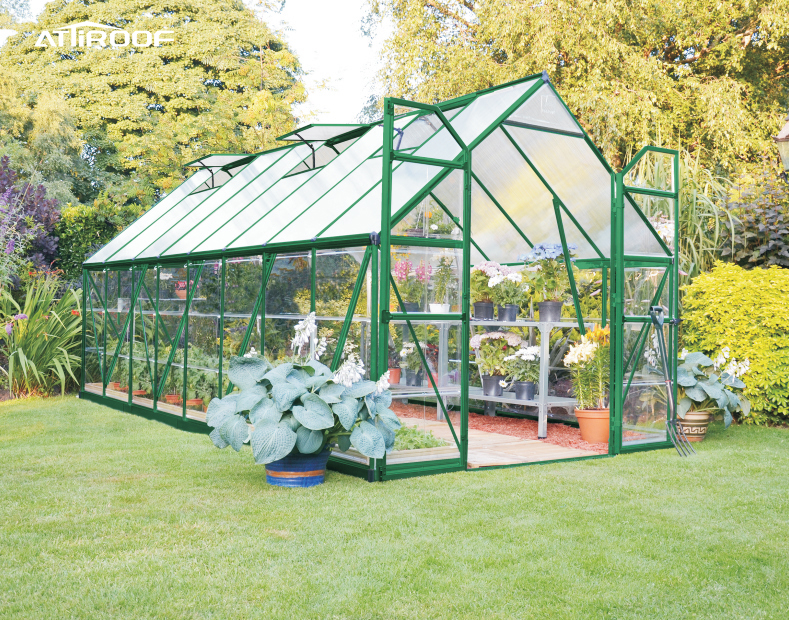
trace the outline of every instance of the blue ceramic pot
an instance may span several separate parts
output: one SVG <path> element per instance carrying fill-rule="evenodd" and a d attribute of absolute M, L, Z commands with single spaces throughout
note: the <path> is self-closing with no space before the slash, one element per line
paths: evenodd
<path fill-rule="evenodd" d="M 268 483 L 275 486 L 292 487 L 309 487 L 324 483 L 327 463 L 330 452 L 328 448 L 321 452 L 314 454 L 302 454 L 295 451 L 284 458 L 266 465 L 266 478 Z"/>

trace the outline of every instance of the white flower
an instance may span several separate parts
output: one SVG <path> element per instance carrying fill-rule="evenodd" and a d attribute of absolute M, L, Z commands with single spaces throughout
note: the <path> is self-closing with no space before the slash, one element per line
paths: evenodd
<path fill-rule="evenodd" d="M 438 226 L 435 224 L 433 224 L 429 227 L 432 228 L 430 229 L 434 231 L 438 229 Z"/>
<path fill-rule="evenodd" d="M 586 336 L 582 337 L 581 342 L 571 346 L 564 359 L 564 363 L 566 366 L 577 365 L 582 365 L 591 360 L 594 356 L 599 345 L 596 343 L 586 341 Z"/>
<path fill-rule="evenodd" d="M 344 362 L 337 371 L 334 376 L 335 383 L 349 387 L 363 378 L 365 369 L 364 365 L 359 356 L 355 351 L 356 345 L 352 343 L 346 343 L 343 353 Z"/>
<path fill-rule="evenodd" d="M 689 353 L 689 351 L 685 348 L 683 348 L 680 354 L 680 360 L 683 360 L 683 362 Z"/>
<path fill-rule="evenodd" d="M 390 372 L 388 369 L 379 379 L 376 383 L 376 394 L 380 394 L 385 391 L 391 386 L 389 381 L 390 377 Z"/>
<path fill-rule="evenodd" d="M 243 357 L 247 358 L 256 357 L 258 354 L 254 347 L 251 347 L 250 351 L 243 356 Z"/>
<path fill-rule="evenodd" d="M 499 384 L 502 388 L 506 388 L 508 384 L 507 383 L 506 381 L 500 379 Z"/>
<path fill-rule="evenodd" d="M 298 323 L 294 329 L 295 334 L 291 342 L 291 348 L 294 354 L 300 354 L 301 348 L 310 342 L 311 338 L 316 332 L 315 312 L 311 312 L 307 317 Z"/>
<path fill-rule="evenodd" d="M 496 275 L 490 278 L 488 282 L 488 287 L 493 288 L 499 284 L 504 281 L 504 277 L 500 274 L 496 274 Z"/>
<path fill-rule="evenodd" d="M 327 341 L 326 337 L 321 337 L 321 338 L 315 349 L 315 359 L 318 360 L 325 354 L 327 347 Z"/>
<path fill-rule="evenodd" d="M 512 282 L 517 283 L 521 283 L 522 279 L 522 275 L 517 272 L 513 272 L 506 275 L 506 279 Z"/>

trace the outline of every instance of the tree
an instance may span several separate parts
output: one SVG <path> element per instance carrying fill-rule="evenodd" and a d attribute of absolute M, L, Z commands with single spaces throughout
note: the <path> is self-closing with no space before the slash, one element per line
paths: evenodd
<path fill-rule="evenodd" d="M 695 0 L 679 3 L 614 0 L 482 0 L 368 0 L 373 17 L 392 20 L 394 29 L 384 48 L 384 67 L 380 76 L 388 94 L 429 102 L 447 99 L 547 69 L 555 86 L 609 160 L 619 166 L 633 150 L 649 142 L 701 150 L 708 162 L 727 170 L 759 160 L 765 152 L 772 152 L 771 138 L 789 101 L 789 9 L 788 0 Z"/>
<path fill-rule="evenodd" d="M 182 181 L 184 172 L 179 164 L 213 152 L 251 152 L 272 146 L 275 137 L 294 128 L 291 106 L 305 99 L 299 62 L 278 37 L 238 0 L 196 0 L 173 3 L 156 0 L 141 0 L 131 3 L 121 0 L 87 0 L 78 3 L 60 0 L 49 3 L 36 24 L 22 24 L 21 31 L 0 48 L 0 72 L 14 70 L 24 99 L 35 102 L 52 92 L 67 102 L 83 144 L 81 154 L 93 171 L 123 176 L 125 201 L 147 205 Z M 155 47 L 55 47 L 35 47 L 41 32 L 86 20 L 130 31 L 173 31 L 165 37 L 175 39 Z"/>

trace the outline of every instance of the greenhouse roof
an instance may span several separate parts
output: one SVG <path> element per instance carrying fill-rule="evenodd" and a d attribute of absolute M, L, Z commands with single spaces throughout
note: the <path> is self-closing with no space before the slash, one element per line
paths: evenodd
<path fill-rule="evenodd" d="M 292 144 L 253 155 L 209 155 L 187 165 L 199 169 L 86 262 L 87 266 L 206 258 L 211 256 L 251 254 L 345 240 L 351 245 L 381 228 L 384 131 L 381 125 L 309 125 L 279 138 Z M 556 243 L 558 209 L 562 209 L 567 244 L 576 244 L 578 258 L 608 258 L 611 240 L 612 171 L 543 73 L 437 105 L 472 153 L 472 263 L 487 258 L 507 263 L 539 243 Z M 428 195 L 454 216 L 462 215 L 463 171 L 412 161 L 393 161 L 391 213 L 401 215 Z M 437 114 L 418 109 L 395 118 L 392 149 L 404 156 L 459 162 L 464 152 Z M 625 201 L 625 254 L 669 254 L 635 203 Z"/>

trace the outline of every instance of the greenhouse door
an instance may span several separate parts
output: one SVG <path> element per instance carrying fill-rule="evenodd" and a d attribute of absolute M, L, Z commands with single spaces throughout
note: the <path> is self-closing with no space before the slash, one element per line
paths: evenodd
<path fill-rule="evenodd" d="M 611 364 L 612 452 L 616 453 L 669 445 L 665 424 L 670 415 L 670 404 L 676 400 L 678 267 L 675 250 L 677 243 L 678 162 L 676 151 L 647 146 L 616 178 L 615 208 L 612 218 L 613 233 L 611 258 L 612 282 L 612 325 L 614 333 Z M 664 326 L 656 327 L 650 314 L 651 308 L 658 308 L 664 319 Z M 662 360 L 658 343 L 662 334 L 666 345 L 667 361 Z"/>

